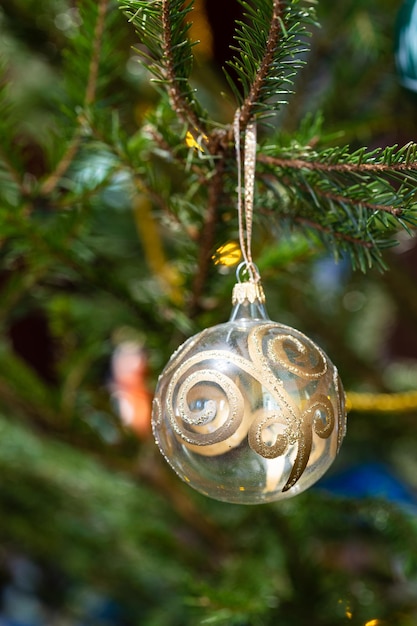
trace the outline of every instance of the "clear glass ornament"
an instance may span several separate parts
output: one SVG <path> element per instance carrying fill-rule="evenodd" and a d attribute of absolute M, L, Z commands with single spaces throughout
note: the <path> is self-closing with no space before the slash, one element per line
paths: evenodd
<path fill-rule="evenodd" d="M 233 309 L 228 322 L 207 329 L 187 340 L 172 356 L 159 379 L 153 404 L 153 432 L 161 452 L 180 478 L 204 495 L 226 502 L 245 504 L 264 503 L 291 497 L 307 489 L 323 475 L 332 463 L 340 447 L 346 428 L 344 393 L 337 370 L 325 354 L 312 340 L 293 328 L 271 321 L 266 313 L 262 288 L 258 282 L 237 283 L 233 293 Z"/>

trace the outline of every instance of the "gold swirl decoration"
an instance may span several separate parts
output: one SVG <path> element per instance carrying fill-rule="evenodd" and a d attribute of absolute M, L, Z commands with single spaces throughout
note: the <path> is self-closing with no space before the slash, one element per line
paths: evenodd
<path fill-rule="evenodd" d="M 321 439 L 328 439 L 334 430 L 335 422 L 333 405 L 326 395 L 316 392 L 310 399 L 309 407 L 301 414 L 297 416 L 295 424 L 289 434 L 279 435 L 273 445 L 265 445 L 262 434 L 263 430 L 273 422 L 273 418 L 269 417 L 265 420 L 259 418 L 252 423 L 248 437 L 250 447 L 257 453 L 266 458 L 274 458 L 285 453 L 289 443 L 298 443 L 297 454 L 288 480 L 283 488 L 283 492 L 289 490 L 300 478 L 307 466 L 311 454 L 313 430 Z M 271 338 L 268 343 L 266 352 L 271 362 L 280 366 L 302 380 L 322 380 L 328 370 L 327 358 L 321 349 L 308 338 L 298 331 L 296 337 L 293 330 L 288 327 L 280 326 L 286 332 L 280 332 Z M 268 362 L 263 355 L 262 341 L 268 331 L 278 329 L 275 323 L 260 325 L 251 331 L 248 341 L 248 350 L 253 361 L 263 372 L 263 376 L 276 380 L 275 374 L 268 366 Z M 343 418 L 342 411 L 338 411 L 339 419 Z"/>
<path fill-rule="evenodd" d="M 321 440 L 327 440 L 334 431 L 337 417 L 337 447 L 339 447 L 344 434 L 345 417 L 341 385 L 336 369 L 329 372 L 329 362 L 323 352 L 309 339 L 294 329 L 273 323 L 262 322 L 252 326 L 246 334 L 248 359 L 232 349 L 206 349 L 191 353 L 196 344 L 185 344 L 185 351 L 178 350 L 166 369 L 172 375 L 166 388 L 164 405 L 168 420 L 176 436 L 189 450 L 205 456 L 221 455 L 239 446 L 246 437 L 251 450 L 265 459 L 274 459 L 285 454 L 290 446 L 297 445 L 297 450 L 290 474 L 282 491 L 287 491 L 296 484 L 308 465 L 312 453 L 314 434 Z M 157 400 L 155 423 L 161 422 L 162 408 Z M 268 407 L 261 404 L 268 397 Z M 329 387 L 335 400 L 330 400 Z M 241 342 L 243 333 L 238 336 Z"/>
<path fill-rule="evenodd" d="M 297 455 L 287 482 L 282 491 L 285 492 L 295 485 L 306 469 L 311 454 L 313 439 L 313 430 L 321 439 L 325 439 L 329 438 L 333 431 L 335 423 L 333 407 L 331 402 L 326 395 L 318 395 L 313 402 L 302 415 L 301 419 L 302 427 L 298 444 L 298 448 Z"/>
<path fill-rule="evenodd" d="M 293 373 L 297 376 L 307 379 L 317 379 L 322 377 L 327 371 L 327 364 L 326 359 L 322 351 L 316 346 L 312 347 L 308 346 L 297 337 L 280 334 L 270 341 L 268 348 L 268 354 L 272 362 L 280 365 Z M 291 361 L 287 353 L 293 353 L 295 358 Z M 311 363 L 313 355 L 315 357 L 313 366 Z"/>

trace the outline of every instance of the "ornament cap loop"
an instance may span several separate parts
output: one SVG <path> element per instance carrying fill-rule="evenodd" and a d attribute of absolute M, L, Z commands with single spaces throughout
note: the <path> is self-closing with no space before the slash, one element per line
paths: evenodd
<path fill-rule="evenodd" d="M 242 261 L 238 266 L 236 270 L 236 278 L 239 283 L 245 282 L 249 280 L 252 283 L 258 284 L 260 280 L 260 274 L 257 266 L 253 262 L 249 263 L 246 261 Z"/>

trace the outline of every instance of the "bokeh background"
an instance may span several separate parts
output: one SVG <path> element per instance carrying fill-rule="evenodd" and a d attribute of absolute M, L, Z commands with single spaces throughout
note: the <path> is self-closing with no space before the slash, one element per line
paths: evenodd
<path fill-rule="evenodd" d="M 217 236 L 201 309 L 191 317 L 187 308 L 195 279 L 197 253 L 192 236 L 200 221 L 186 215 L 180 228 L 169 209 L 170 198 L 186 192 L 187 171 L 146 155 L 147 121 L 158 116 L 159 96 L 138 60 L 136 33 L 116 4 L 110 4 L 98 81 L 97 132 L 90 136 L 89 103 L 84 97 L 90 59 L 88 14 L 94 15 L 91 0 L 5 0 L 0 7 L 0 85 L 5 93 L 0 102 L 0 440 L 0 626 L 93 625 L 180 626 L 206 624 L 249 626 L 335 626 L 339 624 L 413 626 L 417 623 L 417 249 L 415 237 L 400 232 L 397 246 L 384 254 L 389 271 L 353 272 L 345 258 L 336 263 L 322 251 L 312 251 L 304 239 L 275 242 L 262 224 L 256 227 L 254 247 L 261 257 L 270 316 L 312 336 L 336 362 L 352 402 L 346 441 L 332 471 L 313 489 L 286 503 L 246 507 L 210 501 L 187 488 L 170 472 L 154 446 L 148 426 L 154 382 L 169 356 L 184 337 L 227 318 L 237 252 L 227 228 Z M 321 28 L 314 30 L 307 65 L 297 80 L 295 94 L 276 122 L 290 135 L 310 112 L 330 144 L 377 147 L 417 140 L 417 98 L 403 80 L 417 68 L 417 25 L 415 3 L 392 0 L 319 0 L 317 7 Z M 227 88 L 220 68 L 228 58 L 234 21 L 242 12 L 236 0 L 197 1 L 192 36 L 197 38 L 195 83 L 218 120 L 231 121 L 232 104 L 220 95 Z M 132 170 L 160 180 L 161 196 L 132 195 Z M 408 64 L 396 68 L 395 49 L 401 32 L 410 28 Z M 85 116 L 79 136 L 73 137 L 76 116 Z M 67 163 L 58 181 L 53 164 Z"/>

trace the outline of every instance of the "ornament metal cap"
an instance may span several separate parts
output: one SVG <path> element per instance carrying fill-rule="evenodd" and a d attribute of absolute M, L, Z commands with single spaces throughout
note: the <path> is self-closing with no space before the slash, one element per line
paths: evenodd
<path fill-rule="evenodd" d="M 232 305 L 243 304 L 246 302 L 252 304 L 256 302 L 265 303 L 265 295 L 262 286 L 259 282 L 245 282 L 241 283 L 236 283 L 233 289 L 232 296 Z"/>

